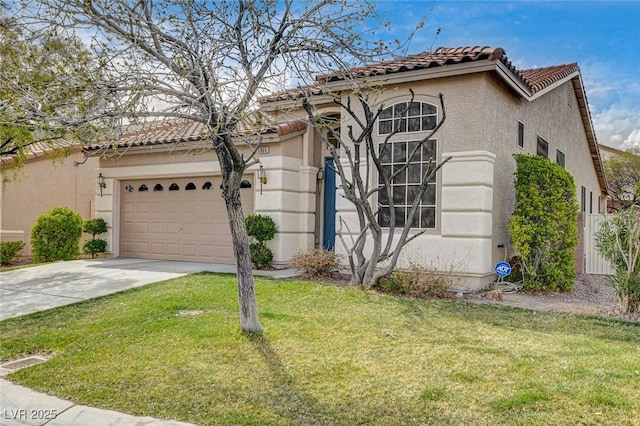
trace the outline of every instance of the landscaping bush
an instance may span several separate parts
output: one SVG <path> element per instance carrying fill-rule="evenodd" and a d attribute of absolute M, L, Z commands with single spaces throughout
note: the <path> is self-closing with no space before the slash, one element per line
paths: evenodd
<path fill-rule="evenodd" d="M 396 270 L 389 276 L 383 279 L 377 284 L 376 289 L 386 293 L 426 299 L 436 299 L 451 298 L 452 294 L 453 282 L 448 272 L 436 271 L 426 269 L 416 264 L 412 264 L 407 270 Z"/>
<path fill-rule="evenodd" d="M 93 259 L 96 254 L 103 253 L 106 251 L 107 244 L 107 240 L 103 239 L 92 239 L 85 241 L 83 246 L 83 250 L 86 254 L 90 254 Z"/>
<path fill-rule="evenodd" d="M 575 185 L 572 177 L 565 169 L 543 157 L 518 154 L 514 156 L 517 162 L 516 181 L 516 202 L 514 214 L 509 224 L 512 243 L 522 261 L 524 288 L 537 291 L 571 291 L 575 280 L 575 249 L 578 242 L 578 231 L 577 226 L 578 208 Z"/>
<path fill-rule="evenodd" d="M 596 247 L 603 257 L 611 262 L 615 270 L 615 275 L 608 277 L 610 284 L 616 289 L 622 311 L 628 314 L 640 312 L 640 215 L 631 209 L 622 211 L 606 217 L 596 235 Z"/>
<path fill-rule="evenodd" d="M 0 242 L 0 264 L 4 265 L 9 264 L 12 260 L 18 253 L 24 249 L 25 243 L 21 241 L 9 241 L 5 242 Z"/>
<path fill-rule="evenodd" d="M 330 276 L 333 271 L 340 266 L 340 256 L 334 252 L 323 249 L 309 249 L 299 251 L 294 254 L 289 262 L 289 266 L 297 270 L 301 270 L 304 274 L 310 277 L 315 277 Z"/>
<path fill-rule="evenodd" d="M 106 221 L 101 218 L 93 218 L 85 221 L 83 227 L 83 231 L 92 235 L 92 239 L 85 242 L 83 248 L 84 252 L 91 255 L 93 259 L 96 254 L 106 252 L 107 242 L 105 239 L 96 239 L 96 235 L 106 233 L 108 229 Z"/>
<path fill-rule="evenodd" d="M 277 226 L 271 217 L 264 215 L 254 214 L 246 217 L 245 222 L 248 235 L 258 242 L 250 243 L 250 254 L 251 260 L 255 267 L 259 269 L 270 265 L 273 259 L 273 254 L 269 248 L 263 242 L 273 239 L 277 231 Z"/>
<path fill-rule="evenodd" d="M 79 254 L 79 243 L 83 227 L 83 220 L 79 214 L 65 207 L 59 207 L 51 210 L 49 213 L 39 216 L 32 230 L 31 237 L 32 250 L 34 261 L 39 262 L 47 262 L 59 260 L 68 260 L 76 258 Z"/>

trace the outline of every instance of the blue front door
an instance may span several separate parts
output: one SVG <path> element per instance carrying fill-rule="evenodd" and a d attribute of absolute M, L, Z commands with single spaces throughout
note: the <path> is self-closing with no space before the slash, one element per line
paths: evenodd
<path fill-rule="evenodd" d="M 324 176 L 325 176 L 323 199 L 324 208 L 323 211 L 324 218 L 323 237 L 323 248 L 332 251 L 334 250 L 335 246 L 336 214 L 336 177 L 333 157 L 325 158 Z"/>

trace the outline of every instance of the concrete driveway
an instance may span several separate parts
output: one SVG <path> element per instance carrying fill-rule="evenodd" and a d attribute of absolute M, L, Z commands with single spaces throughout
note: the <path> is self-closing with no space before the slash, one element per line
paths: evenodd
<path fill-rule="evenodd" d="M 0 273 L 0 320 L 15 317 L 77 302 L 141 286 L 155 282 L 171 279 L 192 273 L 205 271 L 225 273 L 236 273 L 235 266 L 207 263 L 138 259 L 97 259 L 95 260 L 81 260 L 55 263 Z M 265 275 L 281 278 L 295 276 L 295 272 L 290 270 L 279 271 L 255 271 L 256 275 Z"/>

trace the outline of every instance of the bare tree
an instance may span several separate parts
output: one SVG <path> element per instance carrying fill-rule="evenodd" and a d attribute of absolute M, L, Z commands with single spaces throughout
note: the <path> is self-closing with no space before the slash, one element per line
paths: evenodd
<path fill-rule="evenodd" d="M 390 274 L 395 268 L 402 250 L 410 242 L 424 233 L 425 229 L 419 230 L 418 212 L 420 203 L 428 188 L 429 183 L 438 171 L 451 157 L 446 158 L 439 162 L 431 156 L 421 173 L 419 183 L 412 195 L 411 206 L 404 219 L 396 222 L 393 183 L 404 182 L 404 177 L 416 159 L 421 157 L 421 152 L 427 152 L 426 146 L 446 120 L 446 114 L 443 95 L 439 94 L 442 114 L 431 130 L 423 138 L 411 142 L 404 163 L 395 163 L 393 168 L 385 165 L 383 159 L 391 155 L 393 137 L 400 132 L 412 106 L 421 107 L 414 100 L 414 92 L 410 91 L 410 101 L 400 110 L 391 130 L 381 142 L 374 138 L 374 131 L 385 108 L 384 104 L 376 104 L 376 99 L 381 89 L 371 86 L 354 90 L 344 96 L 334 95 L 333 102 L 341 108 L 348 124 L 345 135 L 330 121 L 314 112 L 310 92 L 303 93 L 303 107 L 317 131 L 317 135 L 334 159 L 334 168 L 340 179 L 342 196 L 355 206 L 358 218 L 359 227 L 356 238 L 348 242 L 342 234 L 351 235 L 353 231 L 347 228 L 346 222 L 342 220 L 338 236 L 346 252 L 352 274 L 351 283 L 371 286 Z M 358 82 L 354 81 L 353 86 L 357 88 Z M 380 200 L 385 200 L 382 208 Z M 396 231 L 401 231 L 395 239 Z"/>
<path fill-rule="evenodd" d="M 120 104 L 114 107 L 110 114 L 133 119 L 144 117 L 175 117 L 203 123 L 206 127 L 204 138 L 217 155 L 223 179 L 222 194 L 227 208 L 237 266 L 241 329 L 250 332 L 260 332 L 247 237 L 239 190 L 244 172 L 260 160 L 255 156 L 259 139 L 239 135 L 239 127 L 255 106 L 255 98 L 294 80 L 299 84 L 321 70 L 339 70 L 374 61 L 391 51 L 384 42 L 367 42 L 375 28 L 370 25 L 376 18 L 375 3 L 367 1 L 331 0 L 304 2 L 267 0 L 259 1 L 140 0 L 133 2 L 122 0 L 99 1 L 85 0 L 33 0 L 23 10 L 23 20 L 34 29 L 65 28 L 91 38 L 91 49 L 99 56 L 110 77 L 100 90 L 120 95 Z M 239 145 L 248 145 L 250 154 L 242 155 Z M 296 75 L 289 74 L 286 70 L 296 70 Z"/>

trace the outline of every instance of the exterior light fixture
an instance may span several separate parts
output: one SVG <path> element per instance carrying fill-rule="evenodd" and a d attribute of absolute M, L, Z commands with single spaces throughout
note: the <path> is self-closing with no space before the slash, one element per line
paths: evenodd
<path fill-rule="evenodd" d="M 103 194 L 103 189 L 107 188 L 106 187 L 105 179 L 104 178 L 101 172 L 98 176 L 97 178 L 97 182 L 100 189 L 100 195 L 102 198 Z"/>
<path fill-rule="evenodd" d="M 260 182 L 260 194 L 262 194 L 263 185 L 266 185 L 267 183 L 266 171 L 264 169 L 262 164 L 261 164 L 257 174 L 259 182 Z"/>
<path fill-rule="evenodd" d="M 316 176 L 318 182 L 319 182 L 323 181 L 324 177 L 324 171 L 321 167 L 320 169 L 318 169 Z"/>

